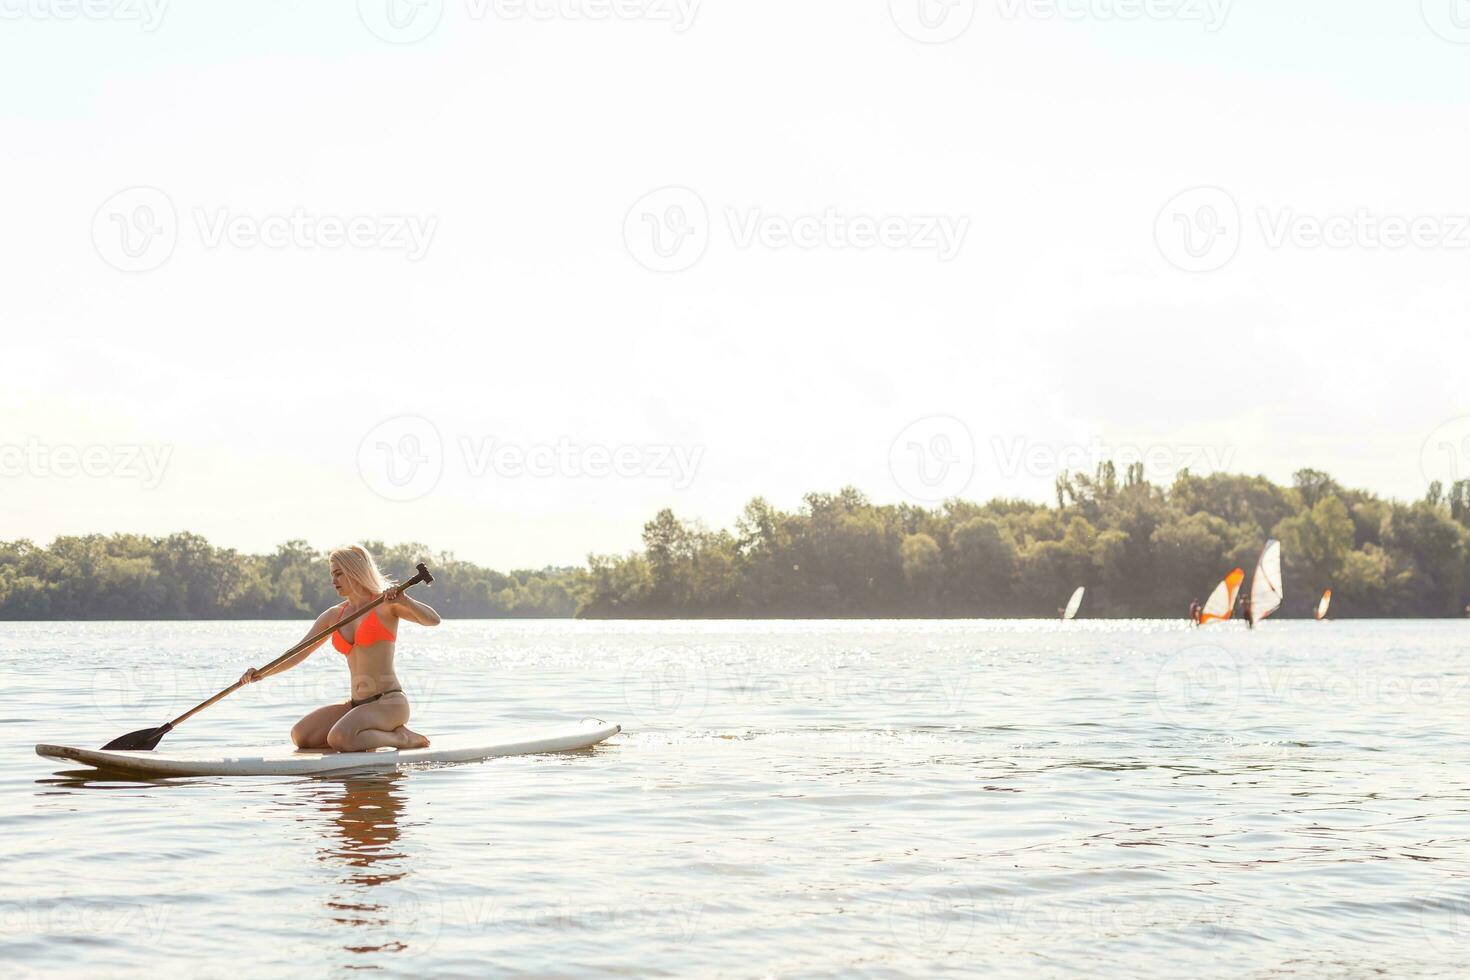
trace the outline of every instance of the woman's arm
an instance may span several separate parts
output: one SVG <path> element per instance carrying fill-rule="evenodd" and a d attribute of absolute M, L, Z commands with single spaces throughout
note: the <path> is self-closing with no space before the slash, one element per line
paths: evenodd
<path fill-rule="evenodd" d="M 398 617 L 423 626 L 437 626 L 442 620 L 440 615 L 431 607 L 403 593 L 400 587 L 396 586 L 384 591 L 384 604 Z"/>
<path fill-rule="evenodd" d="M 239 680 L 243 684 L 249 684 L 286 671 L 298 665 L 324 644 L 327 639 L 323 639 L 299 652 L 264 674 L 258 673 L 255 667 L 248 668 Z M 322 613 L 303 637 L 303 640 L 320 632 L 333 622 L 335 607 Z"/>

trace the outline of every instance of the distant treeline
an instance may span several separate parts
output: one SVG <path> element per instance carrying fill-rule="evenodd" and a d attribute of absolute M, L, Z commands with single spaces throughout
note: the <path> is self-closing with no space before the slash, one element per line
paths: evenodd
<path fill-rule="evenodd" d="M 1268 535 L 1283 541 L 1286 600 L 1280 616 L 1308 616 L 1325 588 L 1334 588 L 1334 617 L 1444 617 L 1465 615 L 1470 578 L 1470 481 L 1432 486 L 1424 500 L 1407 504 L 1344 488 L 1323 472 L 1303 469 L 1286 488 L 1261 477 L 1181 474 L 1170 488 L 1149 485 L 1139 464 L 1120 477 L 1110 463 L 1091 476 L 1065 475 L 1057 480 L 1055 506 L 1017 500 L 951 501 L 936 509 L 873 504 L 856 490 L 808 495 L 798 513 L 784 512 L 757 498 L 748 505 L 733 530 L 711 531 L 664 511 L 644 527 L 642 554 L 592 558 L 578 615 L 596 617 L 1053 617 L 1078 585 L 1088 586 L 1083 617 L 1185 617 L 1191 598 L 1204 599 L 1232 566 L 1251 572 Z"/>
<path fill-rule="evenodd" d="M 1282 540 L 1287 600 L 1279 616 L 1309 616 L 1324 588 L 1334 588 L 1334 617 L 1462 617 L 1470 594 L 1470 481 L 1430 487 L 1425 499 L 1407 504 L 1344 488 L 1321 471 L 1301 470 L 1287 488 L 1260 477 L 1181 474 L 1170 488 L 1150 485 L 1137 465 L 1120 477 L 1109 463 L 1092 475 L 1066 475 L 1057 480 L 1055 505 L 1004 499 L 983 504 L 954 500 L 936 508 L 874 504 L 855 489 L 807 496 L 798 512 L 781 511 L 759 498 L 748 504 L 733 530 L 709 530 L 664 510 L 644 527 L 642 552 L 621 556 L 590 556 L 587 567 L 498 573 L 420 546 L 367 543 L 390 578 L 405 579 L 419 560 L 429 562 L 437 578 L 428 597 L 445 616 L 485 618 L 1052 617 L 1077 585 L 1088 586 L 1083 617 L 1184 617 L 1191 598 L 1205 598 L 1227 571 L 1238 565 L 1250 572 L 1268 535 Z M 23 541 L 0 544 L 0 619 L 105 619 L 306 618 L 337 601 L 326 572 L 324 553 L 293 540 L 266 556 L 215 548 L 195 534 L 159 538 L 130 535 L 61 537 L 45 548 Z"/>
<path fill-rule="evenodd" d="M 0 543 L 0 619 L 309 619 L 340 600 L 331 586 L 325 554 L 300 541 L 287 542 L 270 555 L 248 555 L 214 547 L 197 535 L 182 533 L 161 538 L 129 535 L 62 537 L 43 549 L 27 541 Z M 420 593 L 446 616 L 482 618 L 562 618 L 574 616 L 583 572 L 574 568 L 502 573 L 490 571 L 419 545 L 386 546 L 377 542 L 366 542 L 389 578 L 400 581 L 412 575 L 416 562 L 426 561 L 436 576 L 431 595 Z"/>

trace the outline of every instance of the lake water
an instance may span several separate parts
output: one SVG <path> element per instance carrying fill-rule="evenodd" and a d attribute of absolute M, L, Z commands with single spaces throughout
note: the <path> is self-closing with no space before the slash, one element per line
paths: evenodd
<path fill-rule="evenodd" d="M 89 777 L 33 755 L 36 741 L 97 746 L 129 730 L 160 724 L 291 645 L 305 623 L 4 624 L 0 634 L 4 695 L 0 814 L 0 961 L 25 974 L 260 976 L 428 975 L 877 976 L 982 972 L 993 976 L 1461 976 L 1470 957 L 1470 627 L 1462 622 L 1278 622 L 1197 630 L 1166 622 L 528 623 L 454 621 L 430 632 L 406 625 L 398 656 L 419 729 L 431 736 L 596 717 L 621 722 L 625 733 L 588 752 L 344 778 L 204 778 L 149 782 Z M 346 697 L 346 668 L 329 649 L 296 670 L 238 693 L 168 735 L 164 748 L 272 743 L 308 708 Z"/>

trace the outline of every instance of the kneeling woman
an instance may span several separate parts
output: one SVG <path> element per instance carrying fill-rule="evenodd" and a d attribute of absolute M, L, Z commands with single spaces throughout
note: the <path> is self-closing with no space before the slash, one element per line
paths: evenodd
<path fill-rule="evenodd" d="M 408 596 L 385 580 L 369 552 L 357 545 L 330 553 L 330 569 L 333 586 L 346 601 L 323 612 L 307 633 L 309 637 L 347 618 L 381 594 L 385 601 L 365 617 L 331 634 L 332 645 L 346 657 L 351 677 L 350 701 L 321 707 L 304 716 L 292 729 L 291 736 L 298 748 L 362 751 L 385 747 L 402 749 L 427 747 L 430 740 L 406 727 L 410 714 L 410 705 L 393 670 L 395 643 L 400 624 L 405 621 L 425 626 L 437 626 L 442 619 L 431 607 Z M 294 668 L 325 642 L 321 641 L 273 669 L 267 676 L 250 667 L 240 679 L 245 684 Z"/>

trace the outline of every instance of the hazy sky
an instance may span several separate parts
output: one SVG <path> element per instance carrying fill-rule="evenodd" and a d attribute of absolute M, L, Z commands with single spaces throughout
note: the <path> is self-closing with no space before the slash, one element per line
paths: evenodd
<path fill-rule="evenodd" d="M 567 563 L 636 546 L 643 523 L 661 506 L 724 527 L 753 495 L 793 508 L 805 492 L 855 484 L 879 500 L 1049 495 L 1056 470 L 1114 452 L 1149 453 L 1150 474 L 1166 482 L 1179 465 L 1263 473 L 1279 480 L 1308 465 L 1392 496 L 1419 496 L 1429 477 L 1470 476 L 1467 311 L 1470 307 L 1470 89 L 1470 4 L 1459 0 L 1059 0 L 817 0 L 505 0 L 178 3 L 98 0 L 81 16 L 63 0 L 0 0 L 0 201 L 5 385 L 0 390 L 0 538 L 186 529 L 249 551 L 299 536 L 321 546 L 357 539 L 418 540 L 497 567 Z"/>

